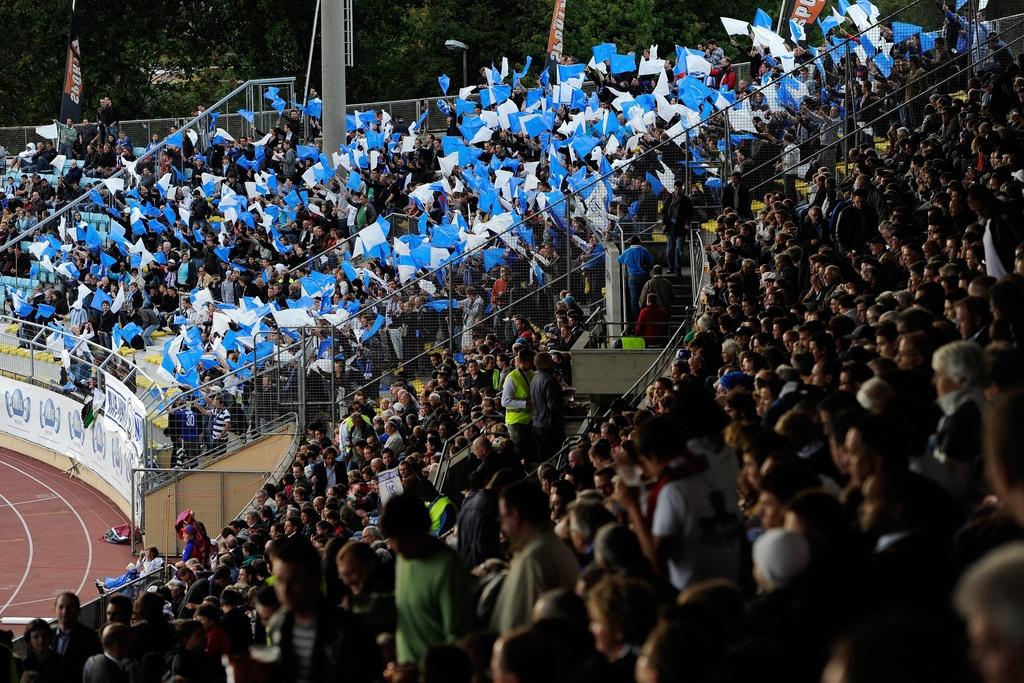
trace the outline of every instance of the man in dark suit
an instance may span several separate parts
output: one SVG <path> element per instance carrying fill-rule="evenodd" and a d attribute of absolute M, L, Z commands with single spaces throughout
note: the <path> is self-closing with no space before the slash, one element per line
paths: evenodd
<path fill-rule="evenodd" d="M 688 234 L 690 221 L 695 217 L 692 203 L 683 190 L 683 185 L 682 181 L 676 181 L 673 192 L 664 204 L 662 214 L 663 229 L 667 237 L 667 256 L 669 273 L 681 273 L 684 266 L 684 242 Z"/>
<path fill-rule="evenodd" d="M 131 629 L 124 624 L 112 623 L 103 628 L 102 643 L 103 652 L 92 656 L 86 661 L 81 679 L 83 683 L 128 683 L 130 679 L 126 668 L 130 665 L 129 659 L 131 644 Z"/>
<path fill-rule="evenodd" d="M 179 609 L 179 618 L 191 618 L 198 607 L 207 596 L 219 597 L 224 588 L 231 582 L 231 570 L 224 566 L 220 566 L 210 576 L 198 578 L 191 584 Z"/>
<path fill-rule="evenodd" d="M 326 491 L 331 487 L 339 484 L 343 486 L 347 485 L 347 479 L 344 474 L 343 468 L 336 465 L 337 451 L 332 447 L 327 447 L 324 451 L 322 460 L 313 466 L 311 477 L 314 482 L 314 497 L 326 496 Z"/>
<path fill-rule="evenodd" d="M 868 599 L 879 605 L 904 607 L 912 609 L 930 609 L 939 604 L 952 586 L 948 560 L 956 515 L 952 497 L 938 485 L 922 476 L 902 468 L 869 476 L 862 489 L 864 500 L 859 509 L 860 528 L 875 541 L 875 548 L 867 562 L 866 581 Z"/>
<path fill-rule="evenodd" d="M 78 596 L 70 591 L 59 594 L 55 604 L 57 624 L 51 648 L 65 658 L 70 679 L 76 681 L 81 680 L 83 668 L 87 659 L 101 652 L 100 642 L 96 633 L 79 622 L 80 604 Z"/>
<path fill-rule="evenodd" d="M 853 192 L 851 205 L 841 210 L 837 221 L 835 235 L 837 248 L 844 254 L 854 251 L 864 252 L 867 243 L 874 235 L 878 234 L 879 220 L 877 211 L 867 203 L 867 190 L 858 189 Z"/>
<path fill-rule="evenodd" d="M 728 183 L 722 193 L 722 209 L 733 209 L 737 211 L 742 218 L 752 218 L 751 201 L 750 191 L 742 185 L 742 174 L 737 171 L 733 171 L 730 175 Z"/>

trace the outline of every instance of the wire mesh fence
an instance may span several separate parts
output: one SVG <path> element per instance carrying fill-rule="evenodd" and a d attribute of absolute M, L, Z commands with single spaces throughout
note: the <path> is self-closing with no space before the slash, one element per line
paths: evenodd
<path fill-rule="evenodd" d="M 133 470 L 134 488 L 145 492 L 141 507 L 141 517 L 133 520 L 134 525 L 144 530 L 145 545 L 159 547 L 167 556 L 180 555 L 183 545 L 175 530 L 176 517 L 183 509 L 191 509 L 198 520 L 202 520 L 208 532 L 214 536 L 229 522 L 237 518 L 251 502 L 256 491 L 264 485 L 273 468 L 262 471 L 229 471 L 195 470 L 183 474 L 179 471 L 154 468 Z M 148 489 L 143 487 L 143 479 L 159 479 L 160 474 L 169 478 L 165 482 Z"/>
<path fill-rule="evenodd" d="M 199 111 L 187 119 L 162 119 L 123 122 L 125 132 L 133 132 L 139 137 L 131 138 L 131 167 L 115 162 L 110 168 L 97 166 L 85 172 L 79 190 L 64 189 L 64 174 L 76 156 L 84 162 L 84 154 L 60 154 L 48 168 L 32 169 L 39 177 L 38 184 L 47 183 L 60 197 L 69 193 L 75 197 L 69 201 L 57 204 L 54 211 L 41 217 L 38 222 L 7 241 L 0 249 L 5 249 L 57 225 L 60 220 L 75 217 L 75 225 L 82 221 L 97 230 L 105 244 L 111 226 L 110 215 L 119 215 L 114 194 L 125 189 L 134 174 L 141 174 L 148 166 L 156 178 L 173 170 L 187 178 L 191 178 L 191 169 L 183 168 L 182 153 L 193 148 L 203 148 L 226 126 L 235 128 L 235 134 L 225 130 L 231 137 L 251 134 L 253 130 L 243 125 L 251 114 L 254 125 L 269 125 L 279 116 L 278 111 L 267 111 L 271 103 L 264 97 L 267 88 L 284 89 L 290 97 L 294 97 L 294 78 L 248 80 L 207 109 Z M 35 128 L 3 129 L 7 135 L 19 135 L 26 138 L 26 144 L 40 139 Z M 121 131 L 115 126 L 105 132 L 116 140 L 108 145 L 113 151 Z M 20 186 L 22 180 L 18 170 L 10 170 L 6 173 Z M 169 137 L 172 125 L 181 137 L 176 139 Z M 108 212 L 108 207 L 113 208 L 115 213 Z M 219 124 L 221 115 L 226 120 Z"/>

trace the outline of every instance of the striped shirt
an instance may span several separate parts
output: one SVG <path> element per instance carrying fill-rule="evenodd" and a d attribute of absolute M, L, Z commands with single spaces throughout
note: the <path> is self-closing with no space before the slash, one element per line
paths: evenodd
<path fill-rule="evenodd" d="M 221 408 L 214 413 L 211 431 L 211 437 L 213 441 L 218 441 L 226 437 L 226 429 L 230 421 L 230 411 L 226 408 Z"/>
<path fill-rule="evenodd" d="M 302 683 L 312 683 L 313 656 L 315 647 L 316 633 L 315 623 L 307 625 L 294 624 L 291 636 L 291 644 L 295 656 L 294 660 L 295 668 L 293 680 Z"/>

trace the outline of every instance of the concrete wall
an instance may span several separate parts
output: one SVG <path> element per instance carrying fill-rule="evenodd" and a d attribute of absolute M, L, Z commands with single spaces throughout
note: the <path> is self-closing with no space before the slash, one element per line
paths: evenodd
<path fill-rule="evenodd" d="M 183 509 L 192 509 L 212 537 L 216 537 L 224 526 L 239 515 L 251 502 L 257 490 L 263 486 L 272 472 L 283 462 L 290 459 L 294 425 L 288 422 L 283 433 L 273 434 L 222 457 L 202 470 L 189 471 L 177 479 L 147 493 L 143 501 L 144 522 L 143 531 L 145 545 L 154 545 L 170 554 L 181 549 L 173 527 L 177 516 Z"/>
<path fill-rule="evenodd" d="M 646 373 L 664 349 L 625 350 L 621 349 L 579 349 L 572 352 L 573 380 L 577 396 L 604 396 L 611 395 L 620 396 L 634 384 L 638 377 Z"/>

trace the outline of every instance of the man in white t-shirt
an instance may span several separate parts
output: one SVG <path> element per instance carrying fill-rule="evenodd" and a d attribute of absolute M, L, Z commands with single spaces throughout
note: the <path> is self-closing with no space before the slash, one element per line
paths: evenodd
<path fill-rule="evenodd" d="M 720 578 L 735 580 L 738 575 L 741 525 L 734 495 L 716 485 L 704 457 L 687 452 L 678 437 L 682 428 L 669 416 L 660 416 L 638 427 L 633 437 L 639 457 L 639 463 L 648 483 L 646 499 L 642 506 L 637 491 L 626 487 L 621 481 L 617 483 L 614 497 L 623 507 L 646 555 L 658 568 L 667 569 L 671 583 L 680 590 L 705 579 Z"/>

